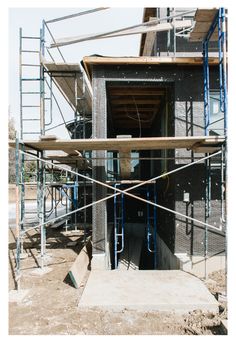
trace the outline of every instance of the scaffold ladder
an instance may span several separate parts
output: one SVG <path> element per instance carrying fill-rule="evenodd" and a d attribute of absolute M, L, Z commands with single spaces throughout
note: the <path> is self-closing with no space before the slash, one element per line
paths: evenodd
<path fill-rule="evenodd" d="M 147 229 L 146 234 L 147 244 L 147 248 L 149 252 L 154 254 L 154 269 L 157 269 L 157 208 L 147 203 Z M 150 201 L 152 197 L 152 199 L 153 203 L 157 203 L 157 197 L 155 189 L 155 184 L 152 191 L 149 186 L 147 186 L 146 195 L 147 200 Z"/>
<path fill-rule="evenodd" d="M 124 229 L 125 221 L 124 200 L 124 194 L 122 194 L 118 198 L 115 194 L 114 199 L 114 258 L 115 270 L 118 266 L 118 254 L 120 254 L 124 249 Z M 115 184 L 116 189 L 120 187 L 120 184 Z M 116 190 L 115 193 L 116 195 Z"/>
<path fill-rule="evenodd" d="M 19 77 L 20 99 L 20 138 L 22 140 L 30 135 L 45 135 L 45 100 L 52 100 L 50 95 L 48 99 L 45 97 L 44 74 L 44 68 L 41 62 L 41 58 L 44 54 L 44 30 L 40 29 L 40 36 L 25 36 L 22 32 L 22 28 L 20 28 L 19 37 Z M 28 46 L 34 46 L 34 48 L 28 48 Z M 26 60 L 30 60 L 30 63 Z M 30 56 L 34 57 L 29 58 Z"/>

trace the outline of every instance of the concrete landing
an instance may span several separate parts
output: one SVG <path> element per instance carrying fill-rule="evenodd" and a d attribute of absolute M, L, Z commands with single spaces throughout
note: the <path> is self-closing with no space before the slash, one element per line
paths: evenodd
<path fill-rule="evenodd" d="M 120 310 L 127 309 L 145 311 L 159 311 L 161 312 L 172 311 L 180 313 L 186 313 L 190 311 L 198 309 L 215 313 L 218 313 L 218 303 L 208 290 L 201 280 L 187 273 L 177 270 L 160 271 L 142 270 L 136 271 L 128 270 L 130 271 L 108 270 L 104 271 L 92 270 L 90 274 L 89 278 L 79 304 L 79 308 L 91 308 L 98 307 L 107 310 Z"/>

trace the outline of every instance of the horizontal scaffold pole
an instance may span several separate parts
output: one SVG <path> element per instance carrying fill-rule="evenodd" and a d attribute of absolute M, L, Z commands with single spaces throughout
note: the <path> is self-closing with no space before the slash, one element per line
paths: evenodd
<path fill-rule="evenodd" d="M 101 8 L 97 8 L 90 10 L 85 11 L 77 13 L 76 13 L 69 15 L 61 17 L 60 17 L 46 21 L 46 23 L 53 23 L 69 19 L 93 13 L 104 10 L 109 9 L 109 7 L 99 7 Z"/>

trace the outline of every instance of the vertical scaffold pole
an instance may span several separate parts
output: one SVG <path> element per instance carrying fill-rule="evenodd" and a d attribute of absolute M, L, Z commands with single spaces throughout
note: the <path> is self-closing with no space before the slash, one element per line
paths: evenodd
<path fill-rule="evenodd" d="M 221 11 L 222 23 L 222 29 L 223 49 L 223 77 L 224 97 L 224 133 L 227 138 L 227 125 L 228 107 L 228 103 L 227 84 L 227 57 L 226 38 L 226 27 L 225 14 L 225 10 L 226 9 L 222 8 L 219 10 Z"/>
<path fill-rule="evenodd" d="M 157 269 L 157 262 L 158 264 L 157 255 L 157 208 L 155 207 L 153 208 L 154 214 L 154 231 L 153 235 L 154 243 L 154 269 Z M 154 197 L 154 203 L 157 203 L 157 196 L 156 192 L 155 183 L 153 187 Z"/>
<path fill-rule="evenodd" d="M 41 247 L 41 268 L 44 268 L 44 259 L 46 251 L 46 230 L 45 225 L 42 224 L 45 222 L 45 166 L 43 162 L 40 162 L 39 165 L 39 178 L 40 176 L 39 183 L 39 218 L 41 225 L 40 229 Z M 43 152 L 40 152 L 39 155 L 40 158 L 43 159 Z"/>
<path fill-rule="evenodd" d="M 208 53 L 208 42 L 206 39 L 203 43 L 203 62 L 204 82 L 204 120 L 205 136 L 209 135 L 208 134 L 208 129 L 210 122 L 210 105 L 209 100 L 210 102 L 209 87 L 209 72 Z"/>
<path fill-rule="evenodd" d="M 22 28 L 20 28 L 19 31 L 19 82 L 20 100 L 20 138 L 23 139 L 23 119 L 22 96 Z"/>
<path fill-rule="evenodd" d="M 19 163 L 19 138 L 17 133 L 16 138 L 15 161 L 16 173 L 16 273 L 15 277 L 17 290 L 21 289 L 20 288 L 20 255 L 21 247 L 20 226 L 20 190 Z"/>
<path fill-rule="evenodd" d="M 25 218 L 25 163 L 24 146 L 21 142 L 19 145 L 19 148 L 22 152 L 20 158 L 21 173 L 20 180 L 21 191 L 20 194 L 21 203 L 20 208 L 21 208 L 20 215 L 20 223 L 21 241 L 21 256 L 23 259 L 23 237 L 22 233 L 24 232 Z"/>
<path fill-rule="evenodd" d="M 42 63 L 42 59 L 44 58 L 45 48 L 45 30 L 44 23 L 43 21 L 42 28 L 40 31 L 40 131 L 41 135 L 44 135 L 45 133 L 45 110 L 44 97 L 45 93 L 44 80 L 44 67 Z"/>
<path fill-rule="evenodd" d="M 43 162 L 39 162 L 39 167 L 39 218 L 41 225 L 40 229 L 41 249 L 41 268 L 44 268 L 44 259 L 46 251 L 46 230 L 45 225 L 42 224 L 45 222 L 45 166 Z M 42 22 L 42 27 L 40 31 L 40 134 L 45 136 L 45 100 L 44 95 L 45 97 L 44 80 L 44 67 L 42 63 L 42 59 L 44 58 L 45 52 L 45 21 Z M 39 155 L 40 159 L 44 159 L 44 152 L 40 150 Z"/>
<path fill-rule="evenodd" d="M 226 189 L 227 183 L 227 130 L 228 106 L 228 102 L 227 81 L 227 49 L 226 45 L 227 41 L 226 33 L 227 35 L 226 28 L 225 10 L 224 8 L 220 8 L 220 15 L 222 19 L 222 28 L 223 50 L 223 76 L 224 98 L 224 132 L 226 139 L 226 141 L 224 149 L 225 173 L 224 191 L 225 193 L 225 215 L 224 219 L 226 222 L 227 216 L 227 193 Z M 225 271 L 226 271 L 225 275 L 227 275 L 227 227 L 224 229 L 226 230 L 225 235 L 226 239 L 225 240 Z M 227 287 L 226 288 L 226 294 L 227 292 Z M 227 285 L 227 281 L 226 284 Z"/>
<path fill-rule="evenodd" d="M 117 229 L 118 231 L 117 226 L 117 198 L 118 197 L 114 196 L 114 268 L 116 269 L 118 267 L 118 263 L 117 248 L 118 241 L 117 238 Z M 116 188 L 116 185 L 115 186 Z"/>
<path fill-rule="evenodd" d="M 205 223 L 207 223 L 209 222 L 209 218 L 211 214 L 211 160 L 212 159 L 208 158 L 205 163 L 205 176 L 206 174 L 205 181 Z M 205 261 L 205 279 L 208 277 L 207 262 L 209 256 L 208 255 L 208 227 L 206 224 L 205 229 L 205 236 L 204 238 L 205 242 L 204 246 L 205 252 L 204 251 Z"/>

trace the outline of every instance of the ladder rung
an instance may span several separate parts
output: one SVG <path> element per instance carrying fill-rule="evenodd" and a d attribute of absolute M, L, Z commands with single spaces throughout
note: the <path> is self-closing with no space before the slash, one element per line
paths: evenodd
<path fill-rule="evenodd" d="M 38 50 L 21 50 L 21 52 L 26 53 L 40 53 L 40 51 Z"/>
<path fill-rule="evenodd" d="M 22 121 L 40 121 L 40 119 L 22 119 Z"/>
<path fill-rule="evenodd" d="M 23 36 L 20 38 L 25 39 L 39 39 L 40 41 L 40 37 L 30 36 Z"/>
<path fill-rule="evenodd" d="M 21 92 L 21 94 L 42 94 L 39 92 Z"/>
<path fill-rule="evenodd" d="M 21 81 L 39 81 L 42 79 L 38 78 L 22 78 Z"/>
<path fill-rule="evenodd" d="M 41 106 L 37 105 L 23 105 L 22 108 L 38 108 Z"/>
<path fill-rule="evenodd" d="M 23 63 L 25 64 L 21 64 L 21 66 L 26 67 L 26 66 L 35 67 L 40 67 L 40 64 L 27 64 Z"/>

